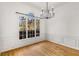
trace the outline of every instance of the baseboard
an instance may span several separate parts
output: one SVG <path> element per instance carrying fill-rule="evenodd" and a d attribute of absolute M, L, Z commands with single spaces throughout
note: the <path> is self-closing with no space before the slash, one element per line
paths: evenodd
<path fill-rule="evenodd" d="M 0 54 L 3 53 L 4 53 L 15 50 L 19 49 L 24 47 L 33 45 L 44 41 L 48 41 L 46 40 L 42 40 L 38 42 L 37 42 L 27 45 L 22 46 L 20 47 L 14 48 L 4 51 L 0 52 Z"/>
<path fill-rule="evenodd" d="M 33 45 L 38 43 L 47 41 L 52 42 L 59 45 L 72 49 L 77 50 L 79 50 L 79 48 L 71 47 L 64 44 L 58 43 L 54 41 L 50 40 L 43 40 L 35 43 L 29 44 L 31 45 L 27 45 L 20 47 L 8 50 L 0 53 L 1 55 L 1 53 L 5 53 L 11 51 L 23 48 L 24 47 Z"/>

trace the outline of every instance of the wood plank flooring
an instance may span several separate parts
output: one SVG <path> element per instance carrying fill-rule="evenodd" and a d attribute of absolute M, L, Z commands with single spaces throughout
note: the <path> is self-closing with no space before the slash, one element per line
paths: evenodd
<path fill-rule="evenodd" d="M 60 45 L 57 44 L 52 42 L 47 41 L 43 41 L 29 46 L 27 46 L 20 48 L 9 51 L 2 53 L 1 52 L 1 56 L 79 56 L 79 50 L 77 50 L 70 48 Z"/>

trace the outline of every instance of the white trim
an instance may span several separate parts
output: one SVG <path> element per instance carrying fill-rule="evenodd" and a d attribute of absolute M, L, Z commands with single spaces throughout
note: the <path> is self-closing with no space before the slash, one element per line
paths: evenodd
<path fill-rule="evenodd" d="M 48 40 L 48 41 L 53 42 L 57 44 L 61 45 L 74 49 L 79 50 L 79 48 L 77 47 L 72 47 L 68 45 L 56 42 L 52 40 Z"/>

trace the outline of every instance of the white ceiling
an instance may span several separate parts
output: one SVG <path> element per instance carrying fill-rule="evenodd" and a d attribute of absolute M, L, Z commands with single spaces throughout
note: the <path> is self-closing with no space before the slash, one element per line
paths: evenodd
<path fill-rule="evenodd" d="M 46 8 L 46 2 L 27 2 L 27 4 L 31 6 L 37 8 L 35 9 L 41 10 L 43 7 L 43 9 Z M 69 3 L 67 2 L 49 2 L 48 5 L 49 3 L 49 8 L 53 8 L 51 7 L 57 8 L 64 5 L 65 4 Z"/>

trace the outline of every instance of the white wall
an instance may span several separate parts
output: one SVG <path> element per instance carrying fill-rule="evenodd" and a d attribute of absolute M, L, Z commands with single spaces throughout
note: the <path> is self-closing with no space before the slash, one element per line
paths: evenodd
<path fill-rule="evenodd" d="M 47 27 L 48 25 L 47 30 L 47 34 L 49 41 L 52 41 L 57 43 L 62 44 L 69 47 L 74 48 L 75 48 L 79 49 L 79 3 L 75 2 L 71 3 L 73 2 L 68 2 L 70 3 L 67 3 L 55 9 L 55 17 L 51 19 L 50 18 L 47 22 Z"/>
<path fill-rule="evenodd" d="M 20 47 L 26 45 L 41 41 L 45 39 L 45 33 L 44 28 L 45 30 L 44 26 L 45 28 L 44 24 L 44 20 L 40 20 L 40 30 L 41 32 L 40 37 L 34 38 L 28 38 L 23 40 L 19 40 L 18 36 L 19 30 L 18 24 L 19 22 L 18 17 L 17 19 L 18 15 L 17 16 L 16 12 L 20 12 L 27 13 L 29 12 L 29 10 L 34 13 L 36 14 L 34 15 L 38 15 L 39 13 L 37 9 L 36 11 L 36 9 L 32 7 L 27 5 L 27 3 L 8 3 L 10 2 L 6 3 L 7 2 L 3 3 L 1 1 L 0 6 L 0 52 L 6 51 L 12 49 Z"/>
<path fill-rule="evenodd" d="M 29 11 L 29 10 L 35 14 L 35 15 L 39 15 L 39 11 L 32 7 L 27 5 L 27 3 L 0 3 L 0 52 L 6 51 L 12 49 L 16 48 L 30 44 L 41 41 L 47 38 L 50 41 L 56 42 L 57 43 L 62 44 L 66 46 L 69 46 L 70 47 L 79 49 L 79 3 L 68 3 L 61 6 L 55 9 L 55 17 L 51 19 L 45 20 L 41 19 L 43 20 L 40 20 L 40 24 L 41 22 L 40 26 L 41 36 L 36 38 L 31 38 L 27 39 L 29 38 L 23 40 L 19 40 L 18 36 L 19 28 L 18 26 L 19 20 L 17 19 L 18 15 L 14 12 L 18 11 L 19 12 L 28 13 Z M 46 37 L 45 35 L 46 33 Z"/>

